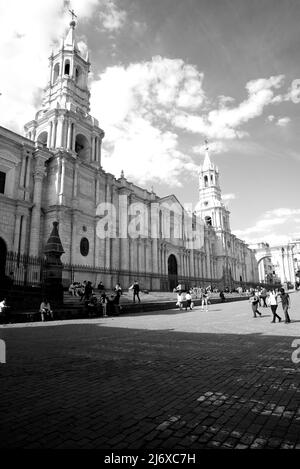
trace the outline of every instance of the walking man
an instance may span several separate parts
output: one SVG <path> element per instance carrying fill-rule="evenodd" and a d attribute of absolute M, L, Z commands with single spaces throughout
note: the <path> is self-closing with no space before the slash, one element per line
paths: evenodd
<path fill-rule="evenodd" d="M 135 281 L 133 285 L 133 302 L 135 302 L 135 297 L 137 297 L 139 304 L 141 301 L 139 295 L 140 289 L 139 285 L 137 281 Z"/>

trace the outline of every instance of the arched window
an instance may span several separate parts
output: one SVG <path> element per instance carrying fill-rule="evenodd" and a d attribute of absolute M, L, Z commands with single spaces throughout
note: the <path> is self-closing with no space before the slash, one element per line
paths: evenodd
<path fill-rule="evenodd" d="M 59 64 L 60 63 L 56 63 L 54 67 L 53 78 L 53 83 L 55 83 L 58 78 L 60 69 Z"/>
<path fill-rule="evenodd" d="M 213 185 L 213 175 L 211 175 L 210 180 L 211 178 L 211 182 Z"/>
<path fill-rule="evenodd" d="M 70 61 L 68 60 L 65 61 L 64 69 L 64 73 L 65 75 L 69 75 L 70 73 Z"/>
<path fill-rule="evenodd" d="M 210 216 L 205 216 L 205 222 L 207 226 L 211 226 L 212 224 L 212 220 Z"/>
<path fill-rule="evenodd" d="M 208 187 L 208 177 L 206 176 L 204 176 L 204 186 L 207 187 Z"/>
<path fill-rule="evenodd" d="M 80 134 L 78 134 L 76 135 L 75 144 L 75 151 L 80 158 L 84 160 L 86 160 L 89 158 L 89 154 L 90 148 L 89 143 L 87 139 L 84 135 Z"/>
<path fill-rule="evenodd" d="M 81 80 L 81 76 L 82 72 L 80 67 L 78 65 L 75 70 L 75 80 L 76 84 L 78 84 L 79 85 Z"/>
<path fill-rule="evenodd" d="M 38 135 L 37 142 L 44 147 L 48 147 L 47 146 L 48 133 L 45 131 L 42 132 Z"/>

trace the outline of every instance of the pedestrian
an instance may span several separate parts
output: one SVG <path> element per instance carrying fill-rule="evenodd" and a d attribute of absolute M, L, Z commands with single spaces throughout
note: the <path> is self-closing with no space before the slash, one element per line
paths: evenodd
<path fill-rule="evenodd" d="M 222 304 L 224 301 L 225 303 L 225 295 L 223 291 L 224 290 L 222 290 L 219 295 L 221 299 Z"/>
<path fill-rule="evenodd" d="M 108 298 L 105 292 L 103 291 L 100 296 L 100 300 L 102 308 L 103 317 L 107 317 L 107 308 Z"/>
<path fill-rule="evenodd" d="M 206 312 L 208 312 L 208 302 L 209 296 L 207 291 L 206 289 L 202 291 L 201 300 L 202 298 L 201 305 L 201 310 L 204 311 L 204 304 L 206 308 Z"/>
<path fill-rule="evenodd" d="M 6 297 L 1 301 L 0 302 L 0 317 L 1 321 L 5 322 L 9 322 L 9 312 L 10 306 L 8 306 Z"/>
<path fill-rule="evenodd" d="M 273 291 L 270 291 L 267 297 L 267 305 L 268 303 L 270 307 L 273 315 L 273 320 L 270 322 L 275 323 L 276 321 L 276 317 L 278 320 L 278 322 L 281 322 L 281 318 L 276 312 L 276 311 L 278 307 L 278 303 L 277 296 L 278 296 L 275 290 L 271 290 Z"/>
<path fill-rule="evenodd" d="M 185 310 L 187 310 L 188 307 L 191 311 L 192 309 L 192 296 L 190 292 L 187 292 L 185 296 L 186 304 Z"/>
<path fill-rule="evenodd" d="M 266 307 L 268 306 L 266 300 L 267 296 L 267 292 L 266 288 L 262 288 L 262 290 L 260 292 L 260 297 L 262 301 L 262 302 L 261 306 Z"/>
<path fill-rule="evenodd" d="M 289 294 L 285 292 L 284 288 L 280 288 L 280 297 L 284 314 L 285 316 L 285 323 L 290 323 L 291 321 L 288 313 L 288 309 L 290 308 L 291 303 Z"/>
<path fill-rule="evenodd" d="M 137 281 L 134 281 L 133 286 L 132 284 L 133 294 L 133 302 L 135 302 L 135 297 L 137 297 L 139 304 L 141 301 L 139 295 L 140 289 L 139 285 Z"/>
<path fill-rule="evenodd" d="M 105 288 L 102 282 L 103 281 L 100 281 L 97 288 L 98 288 L 99 292 L 101 292 L 105 290 Z"/>
<path fill-rule="evenodd" d="M 93 289 L 92 285 L 90 281 L 87 281 L 85 285 L 84 292 L 82 299 L 86 300 L 84 301 L 89 301 L 93 293 Z"/>
<path fill-rule="evenodd" d="M 256 315 L 257 313 L 260 317 L 261 315 L 261 314 L 258 310 L 259 300 L 259 296 L 252 290 L 253 291 L 249 294 L 251 295 L 249 299 L 250 302 L 252 306 L 253 317 L 255 318 L 257 317 Z"/>
<path fill-rule="evenodd" d="M 181 311 L 183 307 L 183 293 L 181 291 L 177 293 L 177 301 L 176 305 L 178 306 Z"/>
<path fill-rule="evenodd" d="M 111 312 L 114 315 L 119 315 L 121 307 L 120 304 L 121 290 L 117 290 L 114 295 L 112 295 L 110 299 L 108 299 L 109 304 Z"/>

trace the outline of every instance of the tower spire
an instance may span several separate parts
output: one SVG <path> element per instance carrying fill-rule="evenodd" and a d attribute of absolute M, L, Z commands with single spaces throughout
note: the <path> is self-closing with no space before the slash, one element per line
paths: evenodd
<path fill-rule="evenodd" d="M 205 140 L 205 156 L 203 165 L 202 170 L 205 171 L 209 169 L 212 169 L 213 166 L 210 159 L 209 152 L 209 145 L 207 137 Z"/>

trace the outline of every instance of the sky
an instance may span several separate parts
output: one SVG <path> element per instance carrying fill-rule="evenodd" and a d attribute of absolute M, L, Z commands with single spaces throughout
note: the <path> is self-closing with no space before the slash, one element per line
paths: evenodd
<path fill-rule="evenodd" d="M 91 113 L 105 132 L 102 167 L 118 177 L 123 169 L 127 179 L 162 196 L 174 193 L 181 202 L 196 205 L 198 198 L 198 172 L 204 156 L 204 140 L 208 139 L 212 161 L 218 166 L 223 199 L 230 211 L 232 232 L 247 243 L 266 242 L 277 245 L 300 237 L 299 177 L 300 173 L 300 0 L 110 0 L 26 0 L 0 0 L 0 125 L 23 134 L 23 125 L 33 119 L 41 104 L 43 92 L 49 77 L 48 58 L 66 32 L 70 21 L 69 8 L 73 8 L 77 16 L 76 36 L 81 50 L 89 49 L 91 65 L 89 84 L 91 92 Z"/>

